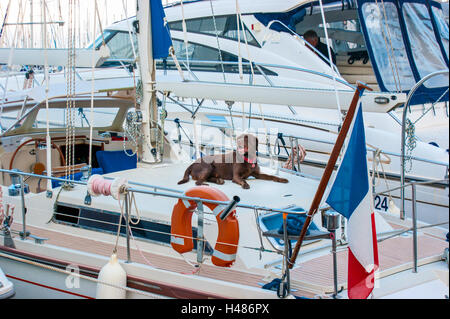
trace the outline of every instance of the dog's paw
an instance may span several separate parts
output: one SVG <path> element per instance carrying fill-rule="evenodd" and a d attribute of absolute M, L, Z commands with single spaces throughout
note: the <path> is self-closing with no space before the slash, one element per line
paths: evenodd
<path fill-rule="evenodd" d="M 245 189 L 250 189 L 250 188 L 249 184 L 246 183 L 242 185 L 242 188 Z"/>
<path fill-rule="evenodd" d="M 222 179 L 218 179 L 217 182 L 217 184 L 221 185 L 225 184 L 225 181 Z"/>
<path fill-rule="evenodd" d="M 278 178 L 277 182 L 282 183 L 289 183 L 289 180 L 288 180 L 284 178 Z"/>

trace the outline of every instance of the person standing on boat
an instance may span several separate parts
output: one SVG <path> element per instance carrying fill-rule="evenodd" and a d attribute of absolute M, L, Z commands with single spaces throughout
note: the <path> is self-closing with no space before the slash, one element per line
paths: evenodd
<path fill-rule="evenodd" d="M 319 52 L 323 55 L 323 57 L 319 55 L 325 62 L 329 64 L 329 63 L 324 57 L 329 59 L 328 53 L 328 49 L 327 45 L 321 42 L 317 34 L 314 30 L 310 30 L 306 32 L 305 32 L 303 36 L 304 40 L 306 41 Z M 331 59 L 334 65 L 335 63 L 336 65 L 336 56 L 332 48 L 330 46 L 331 55 Z"/>

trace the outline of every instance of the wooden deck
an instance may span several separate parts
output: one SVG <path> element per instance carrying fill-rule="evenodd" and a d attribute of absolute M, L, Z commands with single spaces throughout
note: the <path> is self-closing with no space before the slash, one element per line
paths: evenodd
<path fill-rule="evenodd" d="M 378 249 L 380 266 L 379 273 L 380 278 L 396 272 L 412 268 L 413 262 L 413 240 L 411 235 L 406 237 L 401 236 L 388 239 L 378 243 Z M 333 281 L 332 254 L 324 256 L 302 263 L 301 262 L 299 267 L 292 271 L 292 277 L 300 282 L 292 286 L 309 287 L 309 289 L 320 289 L 324 292 L 329 293 L 333 292 Z M 418 265 L 438 260 L 445 250 L 449 245 L 444 239 L 440 239 L 428 234 L 422 234 L 418 236 Z M 348 250 L 344 249 L 337 252 L 338 286 L 346 288 L 347 284 L 348 254 Z"/>
<path fill-rule="evenodd" d="M 300 266 L 291 271 L 291 281 L 294 295 L 311 298 L 318 294 L 329 293 L 333 292 L 333 270 L 332 257 L 331 253 L 302 263 L 302 255 L 299 256 Z M 406 237 L 399 236 L 389 239 L 379 243 L 380 277 L 394 272 L 403 270 L 411 264 L 413 259 L 412 236 Z M 34 235 L 48 239 L 46 243 L 57 246 L 110 257 L 114 247 L 114 242 L 110 244 L 98 241 L 62 233 L 51 230 L 27 226 L 28 230 Z M 257 287 L 261 287 L 261 283 L 268 283 L 261 275 L 234 269 L 216 267 L 205 263 L 195 275 Z M 194 268 L 182 259 L 148 252 L 139 252 L 132 242 L 131 257 L 133 262 L 145 264 L 149 264 L 154 267 L 170 271 L 189 274 L 193 272 Z M 419 263 L 438 259 L 448 245 L 447 241 L 420 232 L 418 239 L 418 251 Z M 347 261 L 348 255 L 346 247 L 337 252 L 338 268 L 338 279 L 339 287 L 346 287 L 347 277 Z M 119 258 L 123 260 L 127 259 L 125 247 L 119 246 L 118 251 Z M 21 231 L 21 225 L 16 222 L 13 226 L 14 230 Z"/>

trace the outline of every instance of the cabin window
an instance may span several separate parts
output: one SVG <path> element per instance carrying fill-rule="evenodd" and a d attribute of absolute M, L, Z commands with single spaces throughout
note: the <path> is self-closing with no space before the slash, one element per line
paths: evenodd
<path fill-rule="evenodd" d="M 443 12 L 440 8 L 432 7 L 432 11 L 441 39 L 447 58 L 448 60 L 449 56 L 449 28 L 446 22 L 444 17 Z"/>
<path fill-rule="evenodd" d="M 347 20 L 335 22 L 327 23 L 327 29 L 329 38 L 332 39 L 333 44 L 333 48 L 336 54 L 342 54 L 346 55 L 348 52 L 361 51 L 365 51 L 366 49 L 364 40 L 363 35 L 360 30 L 360 25 L 358 21 L 353 19 L 351 20 Z M 321 24 L 318 31 L 322 39 L 325 40 L 325 35 L 323 31 L 323 24 Z"/>
<path fill-rule="evenodd" d="M 11 127 L 20 117 L 22 115 L 26 113 L 27 109 L 25 109 L 22 111 L 18 110 L 14 110 L 12 111 L 5 108 L 1 114 L 0 112 L 0 129 L 5 130 Z M 20 123 L 16 124 L 16 128 L 21 126 L 22 125 L 24 121 Z"/>
<path fill-rule="evenodd" d="M 116 32 L 117 31 L 110 30 L 106 30 L 99 36 L 98 36 L 94 43 L 96 49 L 97 49 L 102 45 L 103 41 L 103 39 L 106 43 Z M 88 46 L 88 49 L 92 49 L 92 44 Z"/>
<path fill-rule="evenodd" d="M 103 44 L 103 38 L 105 42 L 110 51 L 110 60 L 134 60 L 133 46 L 131 45 L 130 36 L 128 32 L 122 31 L 116 31 L 106 30 L 103 34 L 98 37 L 95 42 L 95 45 L 97 49 Z M 137 54 L 138 46 L 136 35 L 133 32 L 132 34 L 133 42 Z M 88 48 L 92 48 L 91 44 Z M 108 62 L 105 63 L 108 64 Z"/>
<path fill-rule="evenodd" d="M 221 60 L 225 63 L 223 66 L 225 72 L 232 73 L 239 73 L 238 64 L 238 57 L 230 53 L 196 43 L 189 42 L 187 52 L 191 70 L 196 71 L 202 71 L 221 72 L 222 70 Z M 175 54 L 179 60 L 186 60 L 186 50 L 184 41 L 173 39 L 173 45 Z M 265 68 L 261 67 L 266 75 L 278 76 L 276 75 L 278 74 Z M 243 64 L 243 71 L 246 75 L 251 73 L 250 66 Z M 254 74 L 261 74 L 257 68 L 254 68 Z M 167 68 L 174 68 L 173 63 L 166 65 Z M 157 63 L 158 68 L 162 68 L 162 63 Z M 244 64 L 249 62 L 245 59 L 243 59 Z M 234 62 L 231 64 L 225 64 L 227 62 Z M 221 53 L 222 59 L 219 58 Z M 203 63 L 204 62 L 212 62 L 210 63 Z M 172 60 L 170 57 L 168 61 Z M 199 61 L 203 62 L 199 63 Z"/>
<path fill-rule="evenodd" d="M 231 55 L 226 52 L 221 52 L 217 49 L 198 44 L 192 43 L 188 43 L 188 50 L 186 51 L 184 41 L 174 41 L 173 44 L 175 51 L 176 55 L 179 59 L 184 60 L 188 59 L 191 61 L 195 60 L 198 61 L 220 61 L 220 53 L 222 53 L 222 60 L 224 61 L 237 62 L 237 57 L 236 59 Z M 187 52 L 188 56 L 185 56 Z"/>
<path fill-rule="evenodd" d="M 362 7 L 362 12 L 367 30 L 369 41 L 373 51 L 373 55 L 379 72 L 385 87 L 388 91 L 402 91 L 411 89 L 415 83 L 414 75 L 411 68 L 403 40 L 397 8 L 395 4 L 390 2 L 385 2 L 381 4 L 371 3 L 364 3 Z M 402 80 L 399 85 L 398 79 Z"/>
<path fill-rule="evenodd" d="M 420 79 L 436 71 L 447 69 L 447 65 L 443 59 L 439 45 L 435 37 L 435 35 L 428 9 L 425 4 L 413 3 L 404 3 L 402 9 L 407 31 L 411 46 L 411 50 L 419 73 Z M 440 75 L 442 76 L 437 76 L 425 82 L 423 86 L 430 87 L 442 87 L 442 83 L 446 82 L 447 75 Z"/>
<path fill-rule="evenodd" d="M 65 223 L 74 224 L 78 224 L 79 220 L 79 218 L 80 210 L 77 208 L 66 206 L 57 205 L 56 208 L 54 217 L 57 221 Z"/>
<path fill-rule="evenodd" d="M 117 32 L 114 36 L 110 38 L 106 44 L 110 50 L 110 57 L 113 59 L 134 59 L 133 46 L 131 45 L 130 36 L 128 32 Z M 135 50 L 137 50 L 137 41 L 136 36 L 132 35 L 134 43 Z"/>
<path fill-rule="evenodd" d="M 55 210 L 53 219 L 55 222 L 77 227 L 113 234 L 117 234 L 120 215 L 119 213 L 89 208 L 57 204 Z M 133 224 L 129 223 L 134 238 L 138 238 L 152 242 L 161 244 L 170 245 L 170 241 L 171 225 L 155 221 L 148 220 L 141 217 L 139 221 L 135 218 L 131 218 Z M 121 236 L 126 236 L 125 220 L 123 217 L 120 232 Z M 205 253 L 210 254 L 214 251 L 207 241 L 205 247 Z M 197 228 L 193 226 L 193 237 L 197 237 Z M 197 241 L 194 239 L 194 250 L 197 246 Z"/>
<path fill-rule="evenodd" d="M 96 127 L 107 127 L 111 126 L 117 114 L 118 110 L 117 108 L 98 108 L 93 111 L 94 120 L 92 124 Z M 75 107 L 72 114 L 68 114 L 74 118 L 74 127 L 86 128 L 90 127 L 91 116 L 90 111 L 91 113 L 90 107 Z M 67 121 L 67 113 L 66 109 L 62 109 L 53 108 L 51 112 L 51 116 L 49 119 L 49 128 L 65 128 Z M 33 125 L 34 128 L 46 128 L 47 122 L 47 112 L 45 108 L 41 108 L 38 112 L 36 119 Z"/>
<path fill-rule="evenodd" d="M 245 43 L 244 33 L 241 27 L 241 23 L 239 26 L 239 32 L 236 15 L 231 16 L 227 16 L 215 17 L 215 24 L 213 17 L 202 18 L 186 20 L 186 27 L 188 32 L 205 34 L 208 35 L 216 36 L 216 29 L 219 37 L 232 40 L 237 41 L 240 36 L 240 42 Z M 250 31 L 245 26 L 245 34 L 248 44 L 259 47 L 258 43 Z M 170 30 L 183 31 L 182 25 L 181 21 L 169 23 Z"/>

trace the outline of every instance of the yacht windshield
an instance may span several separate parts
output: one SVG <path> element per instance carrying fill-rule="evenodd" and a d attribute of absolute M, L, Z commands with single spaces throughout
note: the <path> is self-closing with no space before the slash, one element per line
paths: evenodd
<path fill-rule="evenodd" d="M 91 115 L 90 108 L 85 108 L 79 107 L 70 116 L 74 117 L 74 126 L 79 128 L 88 127 L 90 126 L 90 120 L 94 117 L 94 123 L 91 123 L 96 127 L 107 127 L 111 126 L 118 112 L 118 108 L 110 107 L 112 108 L 97 108 L 93 110 L 93 115 Z M 52 108 L 51 115 L 49 121 L 49 128 L 65 128 L 67 125 L 67 113 L 66 109 Z M 33 126 L 35 128 L 46 128 L 46 119 L 47 113 L 45 108 L 40 108 Z"/>
<path fill-rule="evenodd" d="M 443 70 L 447 68 L 447 66 L 442 56 L 438 41 L 436 39 L 428 9 L 425 4 L 417 3 L 404 3 L 402 7 L 403 16 L 407 26 L 407 31 L 411 46 L 411 50 L 415 61 L 423 61 L 426 63 L 416 63 L 419 74 L 421 78 L 433 72 Z M 423 84 L 427 87 L 440 87 L 444 83 L 447 76 L 447 74 L 430 79 Z"/>
<path fill-rule="evenodd" d="M 115 60 L 134 60 L 133 46 L 131 44 L 130 36 L 128 32 L 124 31 L 107 30 L 95 40 L 95 45 L 97 49 L 102 45 L 103 39 L 110 51 L 110 59 Z M 134 42 L 134 47 L 137 51 L 137 41 L 136 37 L 134 33 L 132 33 L 132 37 Z M 92 44 L 88 47 L 92 49 Z"/>
<path fill-rule="evenodd" d="M 120 31 L 115 33 L 109 40 L 106 44 L 110 50 L 112 59 L 134 59 L 133 46 L 132 47 L 130 36 L 128 32 L 124 32 Z M 132 35 L 135 51 L 137 47 L 137 40 L 135 35 Z"/>
<path fill-rule="evenodd" d="M 397 9 L 394 3 L 388 2 L 384 2 L 381 9 L 377 3 L 367 2 L 362 5 L 362 11 L 370 43 L 374 52 L 374 58 L 382 79 L 384 85 L 388 91 L 401 91 L 411 89 L 415 82 L 414 75 L 410 66 L 405 45 L 404 45 L 400 23 Z M 400 77 L 401 83 L 397 82 Z"/>
<path fill-rule="evenodd" d="M 237 19 L 235 15 L 230 16 L 212 17 L 199 18 L 186 21 L 186 27 L 188 32 L 197 33 L 216 36 L 216 35 L 222 38 L 238 41 L 239 37 L 242 43 L 245 43 L 244 33 L 240 24 L 238 29 Z M 256 46 L 260 46 L 249 30 L 245 26 L 245 34 L 248 44 Z M 169 23 L 170 30 L 183 31 L 182 25 L 181 21 Z"/>
<path fill-rule="evenodd" d="M 439 33 L 447 59 L 447 62 L 449 59 L 449 27 L 445 20 L 444 15 L 442 10 L 438 8 L 433 6 L 432 11 Z"/>
<path fill-rule="evenodd" d="M 187 51 L 184 41 L 173 39 L 173 45 L 175 52 L 175 54 L 180 61 L 189 61 L 189 66 L 192 71 L 198 71 L 221 72 L 223 67 L 223 71 L 229 73 L 239 73 L 238 57 L 237 56 L 219 49 L 210 47 L 196 43 L 189 42 Z M 160 62 L 156 63 L 158 68 L 174 69 L 174 64 L 172 58 L 168 57 L 167 63 Z M 254 74 L 261 74 L 261 70 L 267 75 L 277 76 L 276 73 L 261 66 L 260 69 L 253 69 Z M 243 58 L 243 74 L 251 74 L 251 69 L 248 63 L 249 61 Z M 185 69 L 185 65 L 181 66 Z"/>

